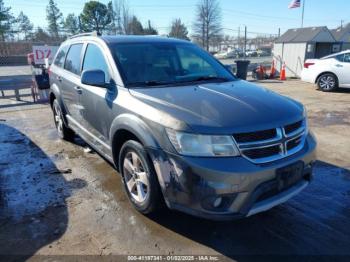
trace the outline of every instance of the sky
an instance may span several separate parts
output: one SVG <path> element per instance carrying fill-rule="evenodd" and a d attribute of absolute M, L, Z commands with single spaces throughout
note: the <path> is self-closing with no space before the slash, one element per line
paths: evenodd
<path fill-rule="evenodd" d="M 243 34 L 244 26 L 247 26 L 248 36 L 254 37 L 258 34 L 277 34 L 279 29 L 283 32 L 290 28 L 300 27 L 302 8 L 288 9 L 288 5 L 292 0 L 219 0 L 222 11 L 222 26 L 225 34 L 237 36 L 240 28 L 240 33 Z M 195 11 L 198 0 L 126 0 L 129 4 L 131 12 L 137 16 L 145 26 L 149 18 L 154 27 L 162 34 L 168 33 L 171 21 L 176 18 L 180 18 L 188 26 L 189 32 L 195 19 Z M 342 19 L 344 23 L 350 23 L 350 0 L 301 0 L 305 2 L 305 11 L 304 26 L 327 26 L 332 29 L 340 26 Z M 16 17 L 21 10 L 28 16 L 35 26 L 46 27 L 46 6 L 49 0 L 4 0 L 5 6 L 11 7 L 12 12 Z M 70 13 L 80 14 L 84 5 L 89 0 L 56 0 L 57 4 L 64 16 Z M 109 0 L 101 0 L 99 1 L 106 4 Z"/>

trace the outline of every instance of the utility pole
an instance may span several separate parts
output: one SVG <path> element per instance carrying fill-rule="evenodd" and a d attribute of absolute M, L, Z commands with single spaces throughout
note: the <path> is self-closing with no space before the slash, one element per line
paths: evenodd
<path fill-rule="evenodd" d="M 302 15 L 301 28 L 303 28 L 304 22 L 304 16 L 305 4 L 306 0 L 303 1 L 302 10 Z"/>
<path fill-rule="evenodd" d="M 246 54 L 247 42 L 247 26 L 245 26 L 245 30 L 244 43 L 244 58 L 246 58 Z"/>
<path fill-rule="evenodd" d="M 281 30 L 282 29 L 278 28 L 278 39 L 280 36 Z"/>
<path fill-rule="evenodd" d="M 240 49 L 240 25 L 238 28 L 238 39 L 237 43 L 238 45 L 238 49 Z"/>

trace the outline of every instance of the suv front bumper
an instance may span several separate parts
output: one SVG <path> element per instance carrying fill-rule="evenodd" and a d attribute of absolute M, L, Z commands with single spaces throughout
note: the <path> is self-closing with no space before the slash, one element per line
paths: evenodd
<path fill-rule="evenodd" d="M 218 220 L 225 220 L 250 216 L 267 210 L 286 201 L 303 190 L 309 183 L 312 177 L 312 168 L 315 158 L 316 141 L 312 135 L 308 134 L 303 148 L 295 154 L 280 160 L 264 164 L 257 165 L 242 157 L 219 157 L 215 158 L 193 157 L 187 157 L 169 153 L 159 149 L 147 148 L 152 159 L 165 200 L 169 208 L 179 210 L 196 216 Z M 301 178 L 291 186 L 278 191 L 277 170 L 297 162 L 302 162 L 304 167 Z"/>

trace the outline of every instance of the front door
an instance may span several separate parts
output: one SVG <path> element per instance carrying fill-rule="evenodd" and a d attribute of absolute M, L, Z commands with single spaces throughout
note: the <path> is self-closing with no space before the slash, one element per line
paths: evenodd
<path fill-rule="evenodd" d="M 95 141 L 91 141 L 95 144 L 99 143 L 102 151 L 109 150 L 109 132 L 111 124 L 113 120 L 113 102 L 116 97 L 116 87 L 111 83 L 114 83 L 111 77 L 111 71 L 109 68 L 106 57 L 105 57 L 101 48 L 97 44 L 89 43 L 86 48 L 82 69 L 83 71 L 88 70 L 102 70 L 105 74 L 106 87 L 101 87 L 86 85 L 82 85 L 81 103 L 82 111 L 82 123 L 85 129 L 92 135 L 91 138 Z"/>

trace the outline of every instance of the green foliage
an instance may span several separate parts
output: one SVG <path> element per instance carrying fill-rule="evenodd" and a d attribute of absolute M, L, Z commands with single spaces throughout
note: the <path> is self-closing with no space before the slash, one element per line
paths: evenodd
<path fill-rule="evenodd" d="M 138 20 L 136 16 L 133 16 L 130 22 L 129 23 L 128 27 L 129 31 L 128 34 L 135 35 L 142 35 L 144 34 L 144 30 L 142 25 L 140 21 Z"/>
<path fill-rule="evenodd" d="M 10 11 L 12 9 L 9 7 L 5 7 L 3 1 L 4 0 L 0 0 L 0 40 L 5 42 L 6 38 L 12 34 L 11 25 L 14 21 L 14 17 L 12 15 Z"/>
<path fill-rule="evenodd" d="M 188 31 L 186 26 L 181 21 L 181 19 L 176 19 L 172 21 L 171 29 L 169 35 L 171 37 L 177 38 L 180 39 L 189 40 L 188 35 Z"/>
<path fill-rule="evenodd" d="M 149 19 L 148 23 L 148 27 L 144 29 L 144 34 L 147 35 L 158 35 L 158 31 L 154 28 L 151 26 L 151 23 Z"/>
<path fill-rule="evenodd" d="M 31 31 L 33 30 L 33 25 L 30 21 L 28 17 L 21 11 L 16 20 L 18 27 L 18 32 L 24 34 L 24 39 L 27 40 L 29 39 L 31 35 Z"/>
<path fill-rule="evenodd" d="M 48 25 L 48 30 L 50 34 L 56 38 L 59 38 L 59 32 L 63 23 L 63 16 L 54 0 L 49 0 L 49 3 L 46 9 Z"/>
<path fill-rule="evenodd" d="M 69 34 L 74 35 L 78 33 L 79 33 L 80 29 L 79 26 L 79 22 L 78 17 L 77 17 L 72 13 L 70 14 L 68 14 L 65 20 L 64 25 L 65 28 Z"/>
<path fill-rule="evenodd" d="M 81 19 L 82 26 L 84 31 L 88 32 L 92 31 L 96 31 L 100 34 L 103 34 L 102 33 L 111 22 L 111 14 L 107 7 L 107 6 L 102 3 L 95 1 L 90 1 L 86 3 L 85 4 L 82 14 L 80 15 Z"/>

